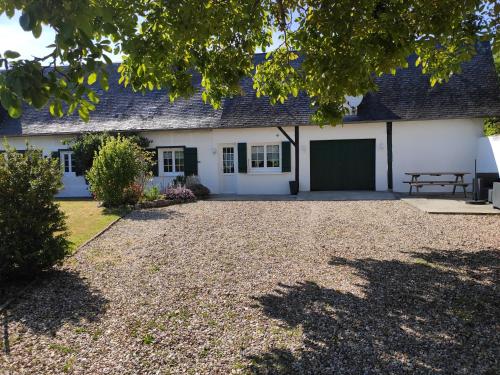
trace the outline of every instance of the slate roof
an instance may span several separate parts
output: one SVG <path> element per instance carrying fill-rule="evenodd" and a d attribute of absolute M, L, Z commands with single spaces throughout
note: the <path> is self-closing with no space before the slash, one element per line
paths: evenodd
<path fill-rule="evenodd" d="M 302 93 L 296 98 L 291 98 L 283 104 L 272 106 L 267 98 L 256 98 L 251 79 L 244 79 L 241 84 L 246 95 L 225 99 L 221 110 L 215 110 L 208 104 L 204 104 L 201 98 L 200 77 L 195 78 L 196 95 L 188 99 L 180 99 L 171 104 L 165 91 L 152 91 L 145 94 L 136 93 L 117 84 L 119 76 L 115 67 L 110 73 L 110 91 L 99 93 L 102 99 L 86 124 L 75 115 L 61 118 L 52 118 L 46 108 L 40 111 L 27 107 L 20 119 L 12 119 L 0 108 L 0 135 L 32 135 L 106 131 L 188 129 L 267 127 L 297 125 L 309 125 L 313 111 L 310 107 L 308 97 Z M 427 77 L 421 73 L 421 69 L 413 67 L 398 70 L 395 76 L 385 75 L 377 79 L 379 91 L 366 94 L 355 116 L 346 116 L 344 122 L 400 121 L 427 119 L 481 118 L 500 115 L 500 85 L 496 74 L 490 49 L 484 46 L 472 60 L 463 64 L 462 72 L 452 77 L 449 82 L 431 88 Z M 256 60 L 261 62 L 265 55 L 258 54 Z M 410 57 L 410 66 L 414 65 L 415 57 Z"/>

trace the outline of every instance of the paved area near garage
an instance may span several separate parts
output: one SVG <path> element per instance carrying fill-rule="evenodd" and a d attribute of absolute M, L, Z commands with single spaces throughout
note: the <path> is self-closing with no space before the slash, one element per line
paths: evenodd
<path fill-rule="evenodd" d="M 449 214 L 472 215 L 500 215 L 500 209 L 493 208 L 492 204 L 477 205 L 471 204 L 467 204 L 464 199 L 431 197 L 404 197 L 400 200 L 424 212 L 432 214 Z"/>

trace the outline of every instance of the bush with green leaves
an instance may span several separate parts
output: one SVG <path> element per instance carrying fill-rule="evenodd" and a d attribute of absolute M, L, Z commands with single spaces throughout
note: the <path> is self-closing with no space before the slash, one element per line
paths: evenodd
<path fill-rule="evenodd" d="M 6 144 L 6 152 L 0 155 L 0 278 L 35 276 L 39 272 L 48 269 L 54 265 L 60 263 L 69 252 L 69 243 L 67 239 L 65 220 L 64 214 L 54 200 L 55 195 L 62 186 L 62 173 L 59 161 L 43 157 L 41 151 L 29 147 L 24 153 L 17 152 Z"/>
<path fill-rule="evenodd" d="M 163 198 L 163 197 L 158 186 L 155 185 L 151 187 L 144 190 L 142 198 L 143 201 L 153 201 L 158 200 Z"/>
<path fill-rule="evenodd" d="M 65 142 L 73 152 L 73 157 L 75 161 L 76 169 L 84 174 L 89 171 L 92 166 L 95 155 L 99 150 L 106 140 L 114 136 L 112 133 L 103 132 L 105 133 L 89 133 L 81 134 Z M 122 135 L 122 137 L 127 138 L 141 148 L 146 149 L 152 141 L 135 133 L 127 133 Z"/>
<path fill-rule="evenodd" d="M 137 188 L 135 184 L 141 185 L 142 189 L 150 176 L 151 160 L 149 153 L 143 150 L 135 143 L 129 139 L 118 135 L 119 136 L 107 138 L 95 157 L 91 168 L 86 175 L 90 185 L 90 189 L 96 199 L 103 202 L 103 205 L 109 207 L 118 206 L 131 203 L 130 199 L 132 190 L 135 192 Z"/>
<path fill-rule="evenodd" d="M 485 136 L 487 136 L 500 135 L 500 118 L 492 118 L 485 120 L 484 128 L 484 132 Z"/>

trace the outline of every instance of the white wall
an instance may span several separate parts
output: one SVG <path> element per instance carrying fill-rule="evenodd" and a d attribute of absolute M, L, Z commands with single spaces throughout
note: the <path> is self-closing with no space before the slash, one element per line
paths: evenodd
<path fill-rule="evenodd" d="M 394 191 L 407 192 L 409 187 L 401 181 L 408 180 L 403 172 L 426 171 L 456 171 L 473 172 L 474 162 L 476 156 L 478 141 L 482 134 L 482 120 L 440 120 L 435 121 L 393 122 L 393 171 Z M 152 140 L 151 148 L 177 146 L 196 147 L 198 151 L 198 170 L 201 181 L 214 193 L 221 192 L 221 145 L 233 144 L 237 150 L 237 143 L 245 142 L 249 148 L 252 143 L 280 143 L 287 140 L 275 126 L 266 128 L 195 130 L 157 131 L 143 132 L 142 135 Z M 300 128 L 300 191 L 310 191 L 310 142 L 317 140 L 363 139 L 376 139 L 376 190 L 382 191 L 387 190 L 387 156 L 386 123 L 366 124 L 350 124 L 334 127 L 304 126 Z M 249 170 L 247 174 L 237 173 L 233 174 L 237 194 L 289 194 L 289 181 L 294 180 L 294 147 L 291 146 L 291 172 L 259 173 Z M 40 136 L 28 138 L 31 144 L 44 150 L 47 155 L 56 150 L 66 148 L 62 143 L 63 136 Z M 65 176 L 66 188 L 61 192 L 61 196 L 84 196 L 89 195 L 83 177 Z M 12 137 L 7 140 L 14 146 L 21 149 L 25 147 L 26 138 Z M 171 181 L 172 177 L 156 177 L 152 183 L 165 186 Z M 294 138 L 294 127 L 285 127 L 286 132 Z M 434 191 L 443 189 L 426 187 L 423 191 Z M 445 187 L 444 191 L 449 191 L 451 187 Z M 247 158 L 251 157 L 248 149 Z M 471 175 L 466 180 L 471 181 Z"/>
<path fill-rule="evenodd" d="M 221 164 L 220 145 L 233 145 L 237 150 L 237 143 L 247 143 L 247 148 L 253 143 L 280 143 L 287 140 L 276 128 L 255 128 L 253 129 L 223 129 L 188 131 L 187 130 L 146 132 L 141 134 L 154 141 L 149 147 L 168 147 L 177 146 L 196 147 L 198 154 L 198 174 L 202 183 L 206 185 L 213 193 L 219 193 L 221 189 Z M 262 173 L 252 172 L 249 167 L 248 173 L 234 173 L 237 194 L 285 194 L 289 192 L 288 181 L 294 178 L 292 173 Z M 154 179 L 154 183 L 161 186 L 167 185 L 174 178 L 168 177 L 158 177 Z M 250 150 L 247 150 L 247 158 L 250 158 Z M 295 165 L 292 159 L 292 172 Z M 237 153 L 234 158 L 237 160 Z"/>
<path fill-rule="evenodd" d="M 500 173 L 500 135 L 495 135 L 497 136 L 483 137 L 478 139 L 477 154 L 477 166 L 478 172 L 490 173 L 493 172 Z"/>
<path fill-rule="evenodd" d="M 268 128 L 234 129 L 222 129 L 191 131 L 146 132 L 142 134 L 154 141 L 151 147 L 172 146 L 183 145 L 189 147 L 197 147 L 199 163 L 198 167 L 200 180 L 213 192 L 217 193 L 221 191 L 220 146 L 229 144 L 246 143 L 249 148 L 252 143 L 280 143 L 287 140 L 276 127 Z M 376 190 L 387 190 L 387 151 L 385 122 L 377 124 L 350 124 L 342 126 L 330 127 L 308 126 L 300 128 L 300 191 L 310 191 L 310 142 L 314 140 L 355 139 L 376 139 Z M 271 173 L 253 172 L 248 167 L 248 173 L 235 173 L 237 194 L 289 194 L 289 182 L 295 178 L 294 146 L 291 146 L 291 172 L 284 173 L 280 172 Z M 173 178 L 158 177 L 154 182 L 160 185 L 168 184 Z M 294 130 L 292 126 L 283 128 L 294 139 Z M 250 150 L 248 149 L 246 158 L 250 158 Z"/>
<path fill-rule="evenodd" d="M 474 173 L 474 163 L 477 153 L 477 142 L 483 133 L 483 121 L 479 119 L 460 119 L 458 120 L 445 120 L 425 121 L 393 122 L 393 190 L 399 192 L 407 192 L 410 188 L 402 181 L 409 180 L 409 176 L 405 176 L 404 172 L 465 172 Z M 421 192 L 450 191 L 450 186 L 444 187 L 435 187 L 425 186 Z M 472 175 L 467 175 L 466 182 L 472 182 Z M 442 179 L 450 179 L 449 176 Z"/>

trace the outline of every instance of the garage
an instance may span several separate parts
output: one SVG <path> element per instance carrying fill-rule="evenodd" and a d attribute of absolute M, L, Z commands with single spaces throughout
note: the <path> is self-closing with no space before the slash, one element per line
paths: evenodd
<path fill-rule="evenodd" d="M 310 141 L 310 156 L 311 190 L 316 191 L 341 190 L 375 190 L 375 139 L 355 139 L 351 140 L 336 140 Z"/>

